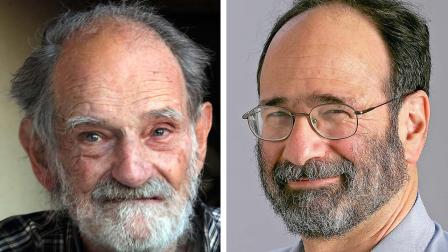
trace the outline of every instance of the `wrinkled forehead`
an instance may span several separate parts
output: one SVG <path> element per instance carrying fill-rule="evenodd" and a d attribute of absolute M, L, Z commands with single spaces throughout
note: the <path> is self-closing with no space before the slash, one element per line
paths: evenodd
<path fill-rule="evenodd" d="M 184 107 L 186 102 L 186 94 L 185 81 L 178 61 L 163 40 L 153 31 L 134 23 L 110 21 L 101 23 L 77 32 L 64 42 L 61 54 L 55 66 L 53 73 L 53 85 L 55 96 L 55 101 L 59 109 L 65 109 L 70 110 L 79 103 L 92 102 L 106 100 L 111 102 L 116 101 L 124 106 L 141 101 L 148 102 L 154 99 L 160 102 L 173 103 L 170 107 Z M 169 93 L 172 98 L 167 98 Z"/>
<path fill-rule="evenodd" d="M 302 96 L 313 95 L 321 89 L 323 93 L 344 92 L 354 96 L 361 95 L 366 95 L 370 92 L 384 92 L 384 86 L 389 78 L 390 68 L 390 61 L 387 47 L 375 26 L 369 19 L 349 7 L 334 4 L 320 7 L 309 10 L 289 20 L 278 32 L 274 37 L 266 53 L 260 76 L 260 98 L 265 100 L 269 96 L 281 96 L 287 92 L 292 95 L 300 92 Z M 295 86 L 295 91 L 291 92 L 291 86 Z"/>

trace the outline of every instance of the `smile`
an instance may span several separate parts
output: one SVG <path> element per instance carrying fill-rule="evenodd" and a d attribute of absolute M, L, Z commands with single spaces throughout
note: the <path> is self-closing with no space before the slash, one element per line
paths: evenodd
<path fill-rule="evenodd" d="M 287 184 L 290 189 L 295 190 L 318 189 L 317 188 L 328 186 L 330 185 L 339 183 L 341 179 L 340 175 L 332 177 L 315 179 L 303 178 L 301 178 L 297 180 L 289 180 Z"/>

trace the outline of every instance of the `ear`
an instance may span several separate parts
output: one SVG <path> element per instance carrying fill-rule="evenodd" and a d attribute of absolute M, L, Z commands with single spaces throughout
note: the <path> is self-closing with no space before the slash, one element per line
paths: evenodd
<path fill-rule="evenodd" d="M 405 157 L 408 164 L 415 166 L 420 156 L 426 141 L 429 123 L 430 113 L 430 105 L 428 96 L 425 92 L 420 90 L 407 96 L 403 102 L 400 114 L 400 123 L 399 132 L 405 152 Z"/>
<path fill-rule="evenodd" d="M 202 104 L 201 108 L 201 112 L 200 116 L 197 120 L 195 130 L 198 146 L 198 158 L 200 162 L 204 162 L 205 157 L 207 148 L 207 139 L 212 123 L 212 107 L 211 103 L 207 102 L 206 102 Z"/>
<path fill-rule="evenodd" d="M 45 149 L 42 143 L 38 137 L 33 132 L 32 126 L 32 122 L 31 118 L 27 117 L 21 121 L 19 132 L 19 138 L 22 146 L 29 157 L 34 174 L 41 185 L 45 187 L 49 192 L 53 189 L 55 185 L 54 180 L 50 171 L 47 160 L 46 161 Z"/>

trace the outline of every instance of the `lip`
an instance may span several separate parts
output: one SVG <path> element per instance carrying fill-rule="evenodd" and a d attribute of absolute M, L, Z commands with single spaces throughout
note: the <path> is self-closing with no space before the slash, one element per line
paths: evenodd
<path fill-rule="evenodd" d="M 126 202 L 151 203 L 158 203 L 163 201 L 163 199 L 159 197 L 152 197 L 148 198 L 143 198 L 125 199 L 127 198 L 119 199 L 110 199 L 104 200 L 104 203 L 114 203 L 116 204 Z"/>
<path fill-rule="evenodd" d="M 299 190 L 316 189 L 334 184 L 336 184 L 340 183 L 341 177 L 340 175 L 337 176 L 320 179 L 303 179 L 291 181 L 288 181 L 287 186 L 291 189 L 295 190 Z"/>

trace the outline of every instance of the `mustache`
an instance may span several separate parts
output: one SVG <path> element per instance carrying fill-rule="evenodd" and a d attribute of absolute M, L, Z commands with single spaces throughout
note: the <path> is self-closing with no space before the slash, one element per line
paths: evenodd
<path fill-rule="evenodd" d="M 120 183 L 116 180 L 112 178 L 101 182 L 96 185 L 92 193 L 92 199 L 97 202 L 114 201 L 132 200 L 150 198 L 163 199 L 167 199 L 172 198 L 175 192 L 174 188 L 164 179 L 155 177 L 148 180 L 141 187 L 135 188 L 129 187 Z"/>
<path fill-rule="evenodd" d="M 278 163 L 274 166 L 273 173 L 274 180 L 277 185 L 281 187 L 288 183 L 288 181 L 293 181 L 303 179 L 320 179 L 343 175 L 348 182 L 353 180 L 354 176 L 355 178 L 356 170 L 354 164 L 350 161 L 346 159 L 343 159 L 335 161 L 328 161 L 316 160 L 312 159 L 307 161 L 304 165 L 296 165 L 287 160 Z"/>

